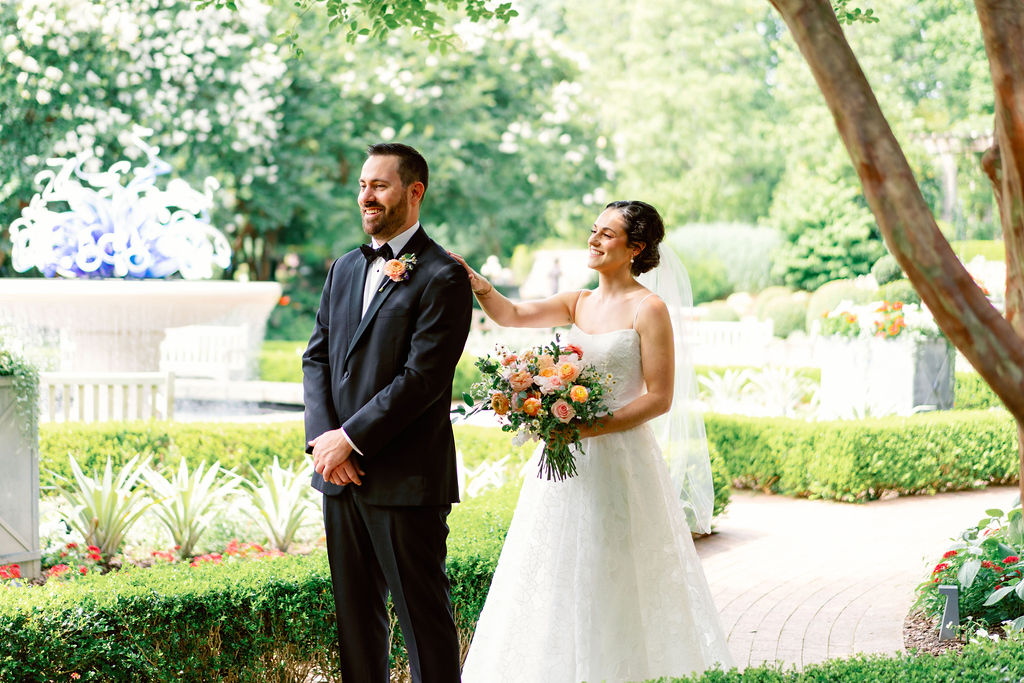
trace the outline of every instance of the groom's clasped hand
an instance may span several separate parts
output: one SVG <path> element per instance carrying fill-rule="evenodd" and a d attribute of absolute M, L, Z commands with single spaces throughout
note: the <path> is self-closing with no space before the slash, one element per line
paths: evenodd
<path fill-rule="evenodd" d="M 328 431 L 309 441 L 308 445 L 313 448 L 312 455 L 314 470 L 323 477 L 325 481 L 342 486 L 352 483 L 359 485 L 363 484 L 360 478 L 366 474 L 351 456 L 353 452 L 351 445 L 343 434 L 341 428 Z"/>

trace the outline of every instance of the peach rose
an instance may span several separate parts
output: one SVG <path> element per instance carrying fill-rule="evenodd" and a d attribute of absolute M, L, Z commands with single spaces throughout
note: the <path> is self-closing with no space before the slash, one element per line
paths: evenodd
<path fill-rule="evenodd" d="M 524 391 L 533 385 L 534 379 L 531 373 L 527 371 L 522 370 L 514 373 L 508 378 L 508 380 L 513 390 L 517 392 Z"/>
<path fill-rule="evenodd" d="M 557 399 L 552 405 L 550 410 L 553 416 L 561 422 L 564 423 L 569 423 L 576 414 L 574 409 L 568 402 L 563 399 Z"/>
<path fill-rule="evenodd" d="M 508 413 L 510 408 L 510 403 L 507 397 L 502 393 L 495 393 L 491 398 L 491 406 L 495 413 L 499 415 L 504 415 Z"/>
<path fill-rule="evenodd" d="M 527 415 L 532 417 L 538 415 L 542 407 L 541 399 L 531 397 L 525 400 L 522 407 L 522 411 Z"/>
<path fill-rule="evenodd" d="M 566 362 L 558 365 L 558 375 L 563 382 L 567 383 L 572 382 L 579 376 L 581 369 L 577 364 L 570 362 Z"/>
<path fill-rule="evenodd" d="M 384 264 L 383 271 L 386 276 L 395 282 L 403 280 L 407 277 L 407 267 L 405 263 L 398 259 L 391 259 Z"/>
<path fill-rule="evenodd" d="M 555 359 L 549 354 L 543 354 L 538 357 L 538 366 L 542 371 L 545 369 L 551 368 L 555 366 Z"/>
<path fill-rule="evenodd" d="M 589 397 L 589 392 L 587 388 L 581 385 L 574 385 L 570 390 L 569 394 L 570 398 L 573 402 L 580 403 L 586 402 Z"/>
<path fill-rule="evenodd" d="M 552 392 L 560 388 L 564 385 L 555 368 L 548 368 L 540 372 L 542 373 L 533 379 L 540 389 L 542 393 L 547 394 Z"/>

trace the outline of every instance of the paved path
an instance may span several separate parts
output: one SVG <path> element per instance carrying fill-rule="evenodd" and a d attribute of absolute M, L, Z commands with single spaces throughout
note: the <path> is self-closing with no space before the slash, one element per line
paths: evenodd
<path fill-rule="evenodd" d="M 955 533 L 983 518 L 985 509 L 1010 507 L 1016 494 L 1016 487 L 994 487 L 987 490 L 900 498 L 858 505 L 799 499 L 736 491 L 726 512 L 715 524 L 716 534 L 696 542 L 737 665 L 741 669 L 777 660 L 789 668 L 858 653 L 895 653 L 903 650 L 902 623 L 914 599 L 913 591 L 937 561 Z"/>

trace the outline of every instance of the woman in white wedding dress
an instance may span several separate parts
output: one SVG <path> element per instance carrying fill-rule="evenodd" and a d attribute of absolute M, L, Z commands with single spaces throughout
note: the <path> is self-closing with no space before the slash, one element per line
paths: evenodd
<path fill-rule="evenodd" d="M 544 300 L 513 304 L 463 261 L 483 310 L 500 326 L 549 327 L 572 324 L 566 340 L 583 349 L 583 359 L 616 379 L 607 397 L 612 416 L 596 427 L 583 430 L 576 476 L 560 481 L 527 476 L 463 670 L 463 683 L 558 683 L 640 681 L 663 676 L 681 676 L 731 664 L 727 644 L 692 540 L 683 503 L 649 421 L 671 410 L 675 385 L 675 347 L 672 322 L 666 302 L 634 279 L 657 265 L 664 228 L 658 212 L 647 203 L 613 201 L 598 217 L 589 240 L 588 266 L 600 275 L 596 290 L 560 293 Z M 709 491 L 703 491 L 701 507 L 709 505 Z M 529 471 L 537 471 L 538 448 Z M 707 530 L 708 509 L 700 526 Z"/>

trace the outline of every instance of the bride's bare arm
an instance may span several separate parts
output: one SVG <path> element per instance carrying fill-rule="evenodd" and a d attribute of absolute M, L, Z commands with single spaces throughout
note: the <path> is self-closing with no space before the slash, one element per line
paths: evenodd
<path fill-rule="evenodd" d="M 659 297 L 650 297 L 641 306 L 636 325 L 640 340 L 640 350 L 643 373 L 647 391 L 626 405 L 614 411 L 613 416 L 604 420 L 602 425 L 581 429 L 582 438 L 628 430 L 667 412 L 672 405 L 674 386 L 674 353 L 673 334 L 668 309 Z"/>
<path fill-rule="evenodd" d="M 577 291 L 560 293 L 545 299 L 515 303 L 498 292 L 489 281 L 471 268 L 461 256 L 447 252 L 465 268 L 469 276 L 471 287 L 485 313 L 498 324 L 505 327 L 552 327 L 571 324 L 574 305 L 579 295 Z"/>

